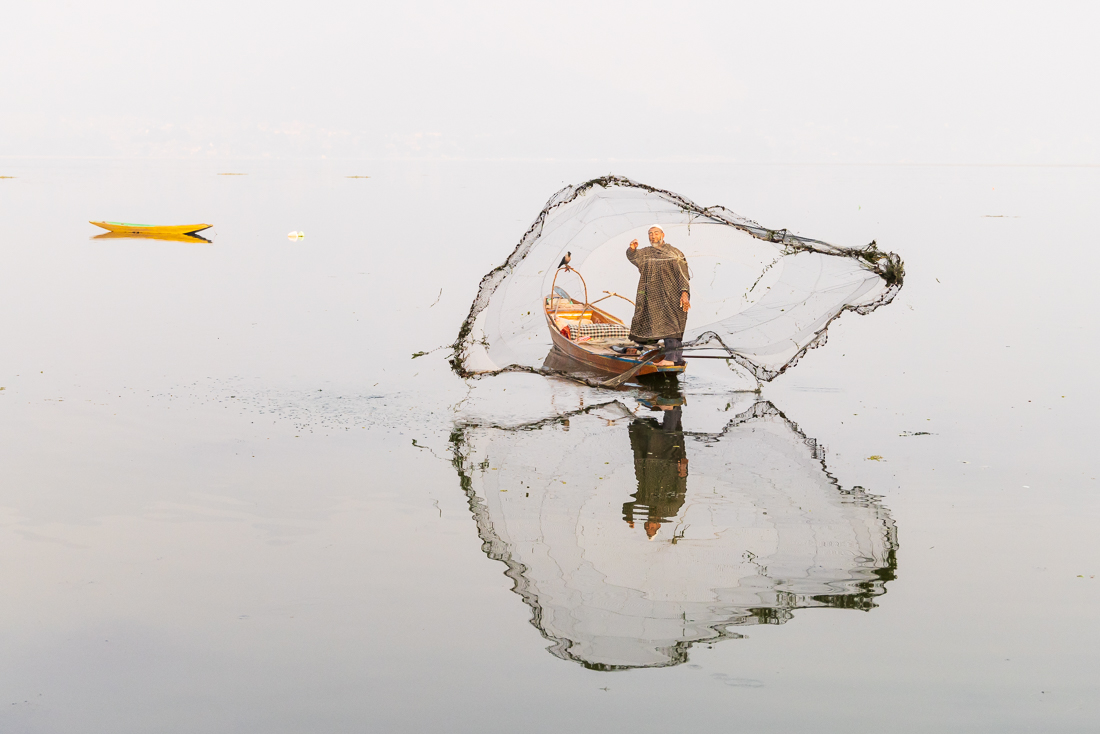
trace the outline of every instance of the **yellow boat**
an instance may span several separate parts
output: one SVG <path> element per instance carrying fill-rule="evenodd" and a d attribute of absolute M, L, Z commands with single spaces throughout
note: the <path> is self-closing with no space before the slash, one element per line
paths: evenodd
<path fill-rule="evenodd" d="M 162 235 L 189 235 L 209 228 L 213 225 L 207 224 L 175 225 L 154 225 L 101 221 L 91 221 L 90 223 L 111 232 L 128 234 L 153 236 Z"/>

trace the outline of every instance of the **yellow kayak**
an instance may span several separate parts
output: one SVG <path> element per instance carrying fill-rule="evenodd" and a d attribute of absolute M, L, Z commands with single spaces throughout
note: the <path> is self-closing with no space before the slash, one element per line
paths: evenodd
<path fill-rule="evenodd" d="M 160 235 L 183 235 L 192 234 L 209 228 L 213 225 L 207 224 L 175 225 L 154 225 L 100 221 L 91 221 L 90 223 L 112 232 L 130 234 L 155 236 Z"/>

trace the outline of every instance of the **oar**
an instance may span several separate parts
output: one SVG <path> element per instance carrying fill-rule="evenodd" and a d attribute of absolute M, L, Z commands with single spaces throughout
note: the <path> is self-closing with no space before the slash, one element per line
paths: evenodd
<path fill-rule="evenodd" d="M 664 348 L 658 348 L 650 351 L 641 356 L 643 360 L 629 370 L 617 376 L 600 383 L 600 387 L 617 387 L 633 377 L 644 367 L 652 362 L 661 358 L 664 356 Z"/>
<path fill-rule="evenodd" d="M 685 355 L 685 359 L 723 359 L 727 360 L 734 358 L 730 356 L 708 355 Z"/>
<path fill-rule="evenodd" d="M 633 301 L 617 293 L 606 290 L 602 292 L 609 294 L 595 301 L 588 305 L 593 305 L 613 296 L 618 297 L 626 301 L 632 305 L 635 305 Z"/>
<path fill-rule="evenodd" d="M 726 356 L 730 354 L 727 351 L 725 355 L 717 355 L 685 354 L 685 357 L 693 359 L 733 359 L 733 356 Z M 698 350 L 714 350 L 725 351 L 722 347 L 696 346 L 698 347 L 687 347 L 683 348 L 682 352 L 694 352 Z"/>

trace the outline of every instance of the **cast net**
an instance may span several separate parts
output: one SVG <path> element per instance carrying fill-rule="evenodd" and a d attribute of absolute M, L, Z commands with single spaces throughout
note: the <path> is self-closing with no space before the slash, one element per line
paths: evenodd
<path fill-rule="evenodd" d="M 520 370 L 553 371 L 544 365 L 552 344 L 543 304 L 553 288 L 579 302 L 592 303 L 630 325 L 639 272 L 627 260 L 625 252 L 634 238 L 647 247 L 649 226 L 658 222 L 666 232 L 666 241 L 684 253 L 691 273 L 691 306 L 685 334 L 685 346 L 718 350 L 760 380 L 768 381 L 792 367 L 808 349 L 823 345 L 829 324 L 846 310 L 866 314 L 891 301 L 903 285 L 904 266 L 898 255 L 879 250 L 874 242 L 862 248 L 846 248 L 764 227 L 719 206 L 703 208 L 678 195 L 615 175 L 564 188 L 552 197 L 506 261 L 485 276 L 454 346 L 453 368 L 464 377 Z M 558 264 L 568 252 L 575 271 L 559 270 Z"/>

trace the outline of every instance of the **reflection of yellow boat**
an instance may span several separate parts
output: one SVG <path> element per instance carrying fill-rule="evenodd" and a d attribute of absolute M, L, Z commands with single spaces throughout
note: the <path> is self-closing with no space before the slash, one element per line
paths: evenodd
<path fill-rule="evenodd" d="M 211 243 L 211 240 L 196 234 L 134 234 L 127 232 L 107 232 L 90 238 L 96 240 L 135 239 L 151 239 L 163 241 L 194 243 Z"/>
<path fill-rule="evenodd" d="M 207 224 L 173 225 L 152 225 L 116 222 L 98 221 L 91 221 L 92 224 L 112 232 L 136 235 L 149 235 L 153 236 L 166 235 L 183 235 L 192 234 L 209 228 L 213 225 Z"/>

